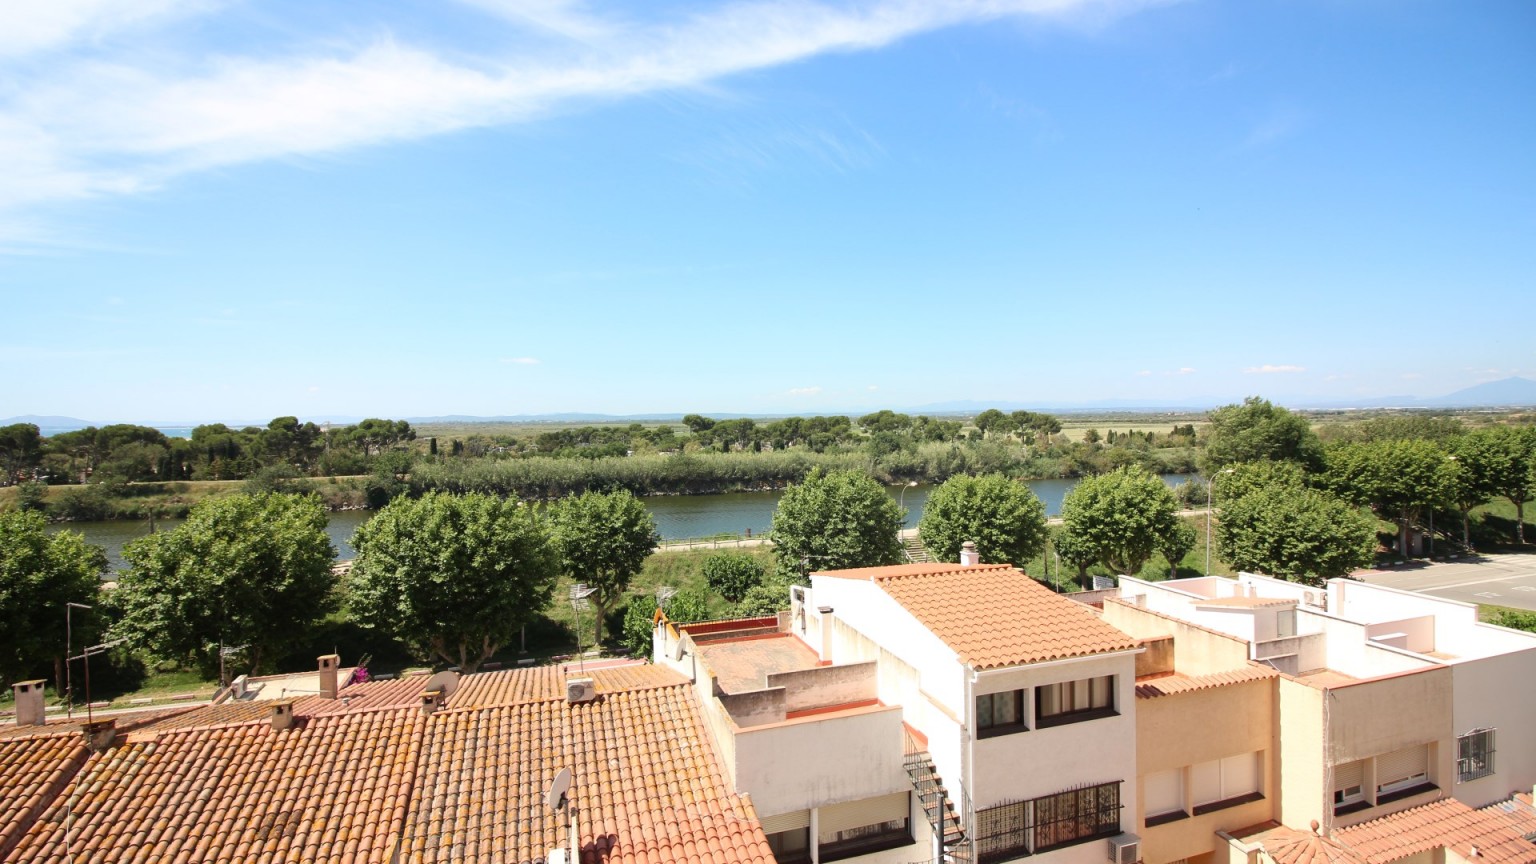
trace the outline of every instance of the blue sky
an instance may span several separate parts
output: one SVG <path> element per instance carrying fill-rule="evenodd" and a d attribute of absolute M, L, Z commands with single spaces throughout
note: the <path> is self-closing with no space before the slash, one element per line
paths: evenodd
<path fill-rule="evenodd" d="M 1536 377 L 1536 4 L 1405 0 L 1130 3 L 1112 0 L 639 3 L 497 0 L 352 4 L 221 0 L 53 0 L 0 5 L 0 352 L 0 414 L 65 414 L 98 421 L 263 420 L 272 416 L 815 411 L 910 407 L 951 400 L 1054 403 L 1110 399 L 1219 403 L 1259 393 L 1279 401 L 1439 394 L 1513 374 Z"/>

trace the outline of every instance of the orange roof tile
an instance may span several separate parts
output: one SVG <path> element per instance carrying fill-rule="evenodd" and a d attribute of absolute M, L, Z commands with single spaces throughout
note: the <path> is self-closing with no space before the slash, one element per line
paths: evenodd
<path fill-rule="evenodd" d="M 1279 677 L 1279 673 L 1274 669 L 1257 664 L 1253 664 L 1243 668 L 1201 675 L 1190 675 L 1179 673 L 1137 680 L 1136 689 L 1137 698 L 1153 698 Z"/>
<path fill-rule="evenodd" d="M 1480 808 L 1480 812 L 1497 816 L 1503 819 L 1518 833 L 1525 837 L 1536 838 L 1536 809 L 1531 802 L 1532 795 L 1528 793 L 1520 793 L 1509 799 Z"/>
<path fill-rule="evenodd" d="M 1445 848 L 1453 849 L 1465 858 L 1470 855 L 1470 847 L 1477 846 L 1479 860 L 1491 864 L 1529 864 L 1536 861 L 1536 845 L 1525 839 L 1502 814 L 1474 809 L 1459 801 L 1447 798 L 1338 830 L 1335 835 L 1374 864 L 1387 864 L 1424 852 Z"/>
<path fill-rule="evenodd" d="M 92 755 L 75 779 L 30 828 L 6 861 L 65 862 L 66 815 L 75 860 L 197 862 L 386 860 L 403 821 L 418 762 L 417 751 L 425 718 L 414 709 L 312 718 L 280 732 L 263 723 L 161 732 L 150 740 L 132 741 Z"/>
<path fill-rule="evenodd" d="M 0 832 L 0 860 L 4 859 L 32 823 L 56 796 L 87 758 L 88 751 L 81 736 L 76 734 L 48 734 L 28 736 L 16 736 L 0 742 Z M 14 727 L 40 729 L 46 727 Z"/>
<path fill-rule="evenodd" d="M 457 689 L 447 701 L 449 707 L 486 707 L 565 698 L 567 679 L 581 677 L 592 677 L 599 694 L 674 685 L 685 679 L 678 673 L 665 667 L 646 664 L 588 670 L 584 676 L 577 667 L 544 666 L 478 673 L 462 677 Z"/>
<path fill-rule="evenodd" d="M 543 797 L 560 769 L 572 768 L 571 802 L 578 810 L 578 833 L 585 864 L 773 864 L 772 853 L 748 800 L 734 791 L 722 772 L 685 679 L 667 686 L 611 691 L 589 703 L 569 705 L 561 689 L 558 698 L 476 709 L 449 708 L 431 719 L 423 752 L 429 754 L 418 778 L 418 791 L 401 846 L 403 862 L 492 861 L 529 862 L 544 858 L 553 847 L 566 845 L 566 831 Z M 511 677 L 530 677 L 531 670 L 516 670 Z"/>
<path fill-rule="evenodd" d="M 1267 854 L 1278 864 L 1366 864 L 1366 858 L 1335 840 L 1310 831 L 1281 828 L 1270 832 L 1260 843 Z"/>
<path fill-rule="evenodd" d="M 1297 605 L 1297 601 L 1293 599 L 1237 596 L 1230 596 L 1221 598 L 1199 599 L 1192 601 L 1194 606 L 1208 606 L 1242 608 L 1258 608 Z"/>
<path fill-rule="evenodd" d="M 1054 593 L 1010 565 L 962 565 L 942 563 L 895 565 L 815 574 L 849 579 L 866 578 L 874 582 L 954 651 L 963 662 L 979 670 L 1134 649 L 1138 641 L 1105 622 L 1089 607 Z"/>

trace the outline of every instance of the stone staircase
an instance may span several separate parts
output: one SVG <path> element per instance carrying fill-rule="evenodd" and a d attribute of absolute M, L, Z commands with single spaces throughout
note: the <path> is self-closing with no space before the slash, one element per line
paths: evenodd
<path fill-rule="evenodd" d="M 932 559 L 923 544 L 920 537 L 915 533 L 909 536 L 902 536 L 903 553 L 908 562 L 915 563 L 930 563 Z"/>

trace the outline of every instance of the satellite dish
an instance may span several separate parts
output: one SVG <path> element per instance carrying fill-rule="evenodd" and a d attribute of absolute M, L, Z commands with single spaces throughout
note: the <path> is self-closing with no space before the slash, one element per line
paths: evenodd
<path fill-rule="evenodd" d="M 563 768 L 555 777 L 546 795 L 546 803 L 552 810 L 559 811 L 567 804 L 567 793 L 571 784 L 571 772 L 569 768 Z"/>
<path fill-rule="evenodd" d="M 435 674 L 425 683 L 424 692 L 441 691 L 444 697 L 452 696 L 457 688 L 459 680 L 459 673 L 451 670 L 446 670 Z"/>

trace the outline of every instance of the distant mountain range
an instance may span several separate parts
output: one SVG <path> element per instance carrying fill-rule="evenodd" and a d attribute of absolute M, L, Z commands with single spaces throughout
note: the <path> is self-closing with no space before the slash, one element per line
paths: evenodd
<path fill-rule="evenodd" d="M 1518 376 L 1468 387 L 1440 397 L 1392 396 L 1353 400 L 1283 400 L 1289 408 L 1330 410 L 1384 408 L 1489 408 L 1536 407 L 1536 381 Z M 1049 411 L 1059 413 L 1093 413 L 1139 411 L 1202 411 L 1230 401 L 1218 399 L 1163 401 L 1112 399 L 1080 402 L 1032 402 L 963 400 L 928 404 L 902 410 L 907 413 L 935 415 L 974 414 L 985 409 Z M 446 415 L 403 418 L 415 425 L 491 423 L 554 423 L 679 422 L 684 413 L 657 413 L 618 415 L 597 413 L 568 412 L 560 413 L 486 416 Z M 61 416 L 25 415 L 0 419 L 0 426 L 22 423 L 36 424 L 44 436 L 104 424 Z M 359 422 L 363 417 L 329 415 L 299 418 L 304 421 L 342 425 Z M 688 412 L 704 414 L 715 419 L 757 418 L 763 419 L 790 415 L 711 412 Z M 196 422 L 168 422 L 139 424 L 187 435 Z M 867 412 L 822 411 L 818 413 L 860 415 Z M 229 423 L 234 427 L 266 424 L 266 420 L 251 423 Z"/>

